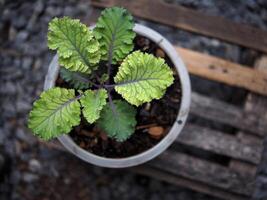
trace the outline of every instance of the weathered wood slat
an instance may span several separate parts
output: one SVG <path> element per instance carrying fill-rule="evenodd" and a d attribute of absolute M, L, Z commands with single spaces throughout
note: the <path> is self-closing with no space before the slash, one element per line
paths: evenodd
<path fill-rule="evenodd" d="M 195 191 L 197 191 L 203 193 L 203 192 L 209 195 L 217 197 L 221 199 L 230 200 L 249 200 L 250 198 L 246 196 L 242 195 L 238 195 L 224 190 L 201 183 L 195 180 L 192 180 L 179 176 L 160 170 L 150 167 L 146 165 L 141 165 L 143 166 L 133 167 L 135 168 L 130 168 L 130 170 L 136 173 L 144 175 L 163 181 L 176 185 L 180 187 L 184 187 L 189 188 Z"/>
<path fill-rule="evenodd" d="M 247 66 L 242 65 L 232 62 L 213 56 L 208 55 L 191 50 L 175 46 L 176 50 L 183 59 L 189 72 L 194 75 L 211 80 L 224 83 L 229 85 L 246 89 L 251 91 L 257 93 L 264 95 L 267 95 L 267 73 L 263 73 L 256 70 Z M 96 20 L 100 14 L 100 10 L 96 9 L 92 9 L 94 10 L 90 16 L 89 23 L 87 19 L 83 20 L 88 22 L 87 23 L 91 24 L 96 21 Z"/>
<path fill-rule="evenodd" d="M 254 94 L 249 94 L 245 105 L 245 110 L 248 111 L 253 111 L 257 113 L 259 113 L 258 114 L 262 120 L 264 120 L 267 124 L 267 98 Z M 255 67 L 260 73 L 267 73 L 267 56 L 264 56 L 256 62 Z M 267 129 L 265 129 L 265 133 L 267 134 Z"/>
<path fill-rule="evenodd" d="M 246 102 L 244 108 L 245 111 L 250 112 L 252 111 L 257 113 L 260 119 L 267 122 L 267 98 L 254 94 L 250 93 L 247 97 Z M 230 163 L 230 168 L 237 170 L 241 172 L 250 170 L 253 174 L 254 175 L 256 174 L 256 170 L 251 170 L 251 168 L 255 168 L 241 160 L 236 160 L 232 159 Z M 267 72 L 267 57 L 263 57 L 257 61 L 254 68 L 259 70 L 259 72 Z M 249 141 L 257 140 L 257 139 L 250 136 L 250 138 L 247 137 L 249 136 L 244 132 L 240 131 L 236 134 L 239 139 L 239 140 L 244 141 L 244 139 L 249 139 Z M 261 140 L 259 144 L 259 148 L 263 149 L 263 140 Z M 267 129 L 265 131 L 265 136 L 266 138 Z M 260 156 L 261 155 L 261 151 L 260 150 L 259 155 Z"/>
<path fill-rule="evenodd" d="M 198 148 L 222 155 L 228 156 L 239 160 L 243 160 L 251 163 L 258 164 L 260 160 L 260 154 L 262 150 L 261 140 L 251 141 L 250 140 L 244 141 L 239 140 L 237 137 L 207 128 L 196 125 L 191 124 L 187 124 L 183 130 L 181 134 L 175 141 L 184 144 L 193 146 Z M 64 150 L 66 149 L 57 141 L 49 142 L 50 143 L 40 141 L 40 144 L 47 146 L 48 148 L 52 148 Z"/>
<path fill-rule="evenodd" d="M 248 132 L 253 133 L 257 135 L 262 136 L 266 133 L 267 128 L 267 124 L 265 120 L 260 118 L 258 114 L 254 112 L 245 111 L 237 107 L 224 102 L 219 100 L 212 99 L 196 93 L 192 93 L 192 99 L 191 104 L 190 113 L 207 119 L 223 123 Z"/>
<path fill-rule="evenodd" d="M 174 175 L 181 176 L 193 180 L 199 181 L 211 186 L 220 188 L 234 193 L 246 195 L 250 195 L 252 191 L 251 183 L 253 182 L 253 177 L 250 176 L 250 174 L 245 175 L 231 170 L 229 168 L 194 157 L 189 156 L 185 154 L 172 151 L 168 150 L 163 153 L 157 158 L 147 164 L 151 166 L 160 170 L 165 171 Z"/>
<path fill-rule="evenodd" d="M 176 47 L 177 52 L 180 54 L 184 61 L 189 72 L 194 75 L 211 80 L 224 83 L 229 85 L 246 89 L 263 95 L 267 95 L 267 73 L 261 72 L 252 68 L 228 61 L 217 57 L 206 55 L 202 53 L 198 53 L 198 52 L 183 48 Z"/>
<path fill-rule="evenodd" d="M 254 94 L 249 94 L 245 105 L 245 110 L 251 111 L 252 110 L 256 111 L 259 115 L 261 119 L 263 119 L 267 124 L 267 98 Z M 267 72 L 267 57 L 266 55 L 262 57 L 255 63 L 255 68 L 263 72 Z M 261 188 L 262 184 L 263 186 L 262 181 L 258 180 L 258 178 L 262 178 L 262 175 L 260 176 L 255 178 L 255 182 L 260 184 L 261 182 L 261 185 L 259 185 L 255 188 L 253 196 L 256 199 L 260 198 L 259 197 L 259 193 L 262 193 L 263 189 Z M 266 163 L 267 161 L 267 153 L 266 149 L 262 152 L 261 156 L 261 164 L 258 166 L 264 166 L 262 163 Z M 265 149 L 266 148 L 267 140 L 267 128 L 264 140 L 262 140 L 262 147 L 263 145 Z M 259 174 L 264 174 L 265 171 L 266 173 L 266 170 L 262 168 L 259 168 L 258 171 Z M 238 134 L 242 136 L 242 131 Z"/>
<path fill-rule="evenodd" d="M 124 7 L 128 9 L 135 16 L 171 26 L 183 29 L 188 31 L 193 32 L 220 39 L 243 46 L 252 48 L 267 53 L 267 32 L 247 25 L 235 23 L 222 17 L 216 16 L 209 16 L 200 12 L 175 5 L 171 5 L 166 3 L 161 0 L 154 0 L 152 4 L 150 0 L 127 0 L 129 1 L 121 0 L 92 0 L 92 5 L 99 7 L 110 7 L 115 5 Z"/>
<path fill-rule="evenodd" d="M 229 168 L 235 171 L 238 171 L 239 173 L 245 175 L 243 174 L 248 174 L 249 172 L 250 176 L 255 177 L 255 175 L 257 171 L 257 165 L 254 165 L 241 160 L 233 159 L 232 159 L 229 164 Z M 255 184 L 253 183 L 255 182 L 251 183 L 251 185 Z"/>
<path fill-rule="evenodd" d="M 244 173 L 240 174 L 237 172 L 229 170 L 229 168 L 218 165 L 214 163 L 197 158 L 189 156 L 185 154 L 167 150 L 157 158 L 144 165 L 144 170 L 143 168 L 141 172 L 156 178 L 161 179 L 170 183 L 174 183 L 179 185 L 188 187 L 197 191 L 205 192 L 205 193 L 225 199 L 230 199 L 243 200 L 248 199 L 244 195 L 250 195 L 252 190 L 251 185 L 253 178 L 250 173 Z M 40 144 L 46 147 L 66 152 L 68 152 L 59 142 L 55 141 L 56 142 L 45 143 L 40 141 Z M 155 174 L 148 173 L 149 170 L 151 173 L 151 167 L 158 172 Z M 217 194 L 213 194 L 214 191 Z M 237 195 L 240 194 L 241 196 Z"/>
<path fill-rule="evenodd" d="M 253 163 L 258 164 L 260 160 L 260 154 L 262 149 L 260 141 L 256 142 L 251 141 L 247 141 L 247 144 L 242 143 L 238 138 L 233 135 L 225 134 L 221 132 L 209 129 L 210 128 L 203 127 L 196 125 L 191 124 L 187 124 L 183 130 L 181 134 L 175 141 L 188 145 L 192 146 L 215 153 L 223 155 Z"/>

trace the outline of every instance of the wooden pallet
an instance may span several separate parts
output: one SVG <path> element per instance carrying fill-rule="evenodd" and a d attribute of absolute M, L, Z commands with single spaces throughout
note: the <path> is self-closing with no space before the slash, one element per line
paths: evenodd
<path fill-rule="evenodd" d="M 146 175 L 174 184 L 224 199 L 242 200 L 249 199 L 254 189 L 254 180 L 257 167 L 261 159 L 263 137 L 267 134 L 267 57 L 263 57 L 253 67 L 245 66 L 212 56 L 179 47 L 175 47 L 183 59 L 191 74 L 210 80 L 245 89 L 249 92 L 244 106 L 237 106 L 199 94 L 193 91 L 192 96 L 191 115 L 238 129 L 234 134 L 211 129 L 206 127 L 194 124 L 187 124 L 180 136 L 170 148 L 157 158 L 142 166 L 131 168 L 135 172 Z M 116 5 L 125 7 L 138 17 L 215 38 L 267 53 L 267 32 L 245 25 L 237 24 L 220 17 L 208 16 L 198 12 L 181 7 L 167 4 L 160 0 L 153 0 L 153 4 L 148 0 L 92 0 L 92 5 L 99 8 L 108 7 Z M 88 24 L 93 23 L 99 14 L 99 9 L 95 8 L 89 20 L 87 19 Z"/>

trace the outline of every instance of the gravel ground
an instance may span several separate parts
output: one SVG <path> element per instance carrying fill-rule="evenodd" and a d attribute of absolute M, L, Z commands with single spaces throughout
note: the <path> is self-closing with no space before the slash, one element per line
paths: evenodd
<path fill-rule="evenodd" d="M 46 42 L 47 24 L 53 17 L 65 15 L 75 17 L 79 16 L 85 17 L 91 13 L 90 5 L 74 0 L 56 0 L 22 1 L 0 0 L 0 74 L 1 115 L 0 122 L 0 199 L 24 200 L 71 199 L 92 199 L 96 200 L 119 199 L 142 199 L 151 200 L 164 199 L 202 200 L 215 199 L 208 196 L 177 187 L 152 179 L 121 170 L 109 170 L 91 166 L 70 155 L 42 146 L 29 132 L 26 127 L 27 114 L 34 100 L 42 90 L 44 78 L 52 53 L 48 52 Z M 168 0 L 169 3 L 175 3 L 200 10 L 210 14 L 221 15 L 238 22 L 249 23 L 257 27 L 267 30 L 267 4 L 265 0 L 233 1 L 218 1 L 206 0 L 196 1 Z M 157 30 L 173 42 L 185 47 L 219 56 L 242 64 L 253 65 L 255 60 L 260 54 L 254 51 L 228 44 L 204 37 L 159 25 L 138 20 Z M 204 81 L 192 76 L 193 89 L 201 93 L 238 105 L 244 100 L 246 92 L 242 90 L 209 81 Z M 267 162 L 261 164 L 257 183 L 258 187 L 254 197 L 258 199 L 266 195 L 266 185 L 267 181 L 266 174 Z M 210 94 L 211 89 L 214 93 Z"/>

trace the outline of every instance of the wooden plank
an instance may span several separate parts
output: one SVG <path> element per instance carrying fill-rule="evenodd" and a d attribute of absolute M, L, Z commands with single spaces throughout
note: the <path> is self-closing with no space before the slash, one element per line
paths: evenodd
<path fill-rule="evenodd" d="M 266 132 L 267 128 L 267 124 L 265 120 L 260 118 L 258 114 L 252 111 L 245 111 L 237 107 L 219 100 L 214 99 L 206 97 L 202 95 L 196 93 L 192 93 L 192 99 L 191 104 L 190 113 L 203 118 L 215 121 L 232 126 L 241 130 L 247 131 L 255 134 L 259 136 L 263 136 Z"/>
<path fill-rule="evenodd" d="M 253 177 L 250 176 L 250 174 L 244 175 L 234 171 L 226 167 L 207 161 L 181 153 L 168 150 L 164 152 L 157 158 L 148 163 L 148 165 L 175 175 L 181 176 L 189 179 L 198 181 L 214 187 L 216 187 L 233 192 L 239 194 L 250 195 L 252 191 L 251 184 L 253 181 Z"/>
<path fill-rule="evenodd" d="M 235 171 L 238 171 L 239 173 L 244 175 L 245 174 L 250 174 L 251 177 L 255 177 L 255 175 L 257 171 L 257 165 L 254 165 L 250 163 L 248 163 L 242 160 L 233 159 L 230 161 L 229 168 Z M 253 182 L 250 184 L 252 185 L 255 183 Z M 260 154 L 259 155 L 260 157 Z"/>
<path fill-rule="evenodd" d="M 177 142 L 203 149 L 208 151 L 240 160 L 243 160 L 251 163 L 258 164 L 260 160 L 260 157 L 262 149 L 261 140 L 252 141 L 248 140 L 246 141 L 242 141 L 238 138 L 232 135 L 227 134 L 207 128 L 196 125 L 191 124 L 187 124 L 183 130 L 181 134 L 176 140 Z M 47 148 L 51 148 L 61 150 L 67 150 L 56 140 L 54 141 L 46 142 L 40 141 L 40 144 L 47 147 Z"/>
<path fill-rule="evenodd" d="M 262 150 L 261 146 L 261 142 L 259 139 L 257 142 L 249 141 L 248 140 L 246 144 L 241 142 L 237 137 L 207 128 L 196 125 L 190 124 L 186 124 L 186 125 L 181 134 L 175 141 L 188 145 L 192 146 L 215 153 L 223 155 L 253 163 L 258 164 L 260 160 L 260 155 Z"/>
<path fill-rule="evenodd" d="M 168 4 L 161 0 L 154 0 L 152 4 L 150 0 L 127 0 L 129 1 L 121 0 L 92 0 L 92 5 L 97 7 L 101 7 L 122 6 L 128 9 L 135 16 L 170 26 L 183 29 L 187 31 L 193 32 L 212 37 L 243 46 L 251 48 L 262 51 L 267 53 L 267 32 L 250 26 L 233 22 L 222 17 L 216 16 L 211 16 L 201 13 L 197 11 L 186 8 L 180 6 Z"/>
<path fill-rule="evenodd" d="M 135 168 L 130 168 L 131 171 L 157 179 L 163 181 L 176 185 L 180 187 L 184 187 L 203 193 L 220 198 L 221 199 L 230 200 L 228 199 L 235 200 L 249 200 L 250 198 L 243 195 L 238 195 L 215 187 L 209 186 L 200 182 L 193 180 L 188 179 L 160 170 L 156 169 L 152 167 L 141 165 L 143 166 L 133 167 Z"/>
<path fill-rule="evenodd" d="M 176 47 L 177 52 L 180 54 L 184 61 L 189 72 L 194 75 L 211 80 L 227 84 L 233 86 L 243 88 L 263 95 L 267 95 L 267 73 L 261 72 L 252 68 L 225 60 L 214 56 L 207 55 L 183 48 Z"/>
<path fill-rule="evenodd" d="M 253 94 L 249 94 L 245 105 L 245 110 L 249 111 L 253 111 L 258 113 L 261 118 L 266 122 L 267 122 L 267 98 L 259 95 Z M 256 62 L 255 67 L 260 73 L 267 73 L 267 56 L 264 56 Z M 267 130 L 266 128 L 266 132 L 267 134 Z"/>
<path fill-rule="evenodd" d="M 250 195 L 252 189 L 249 184 L 252 180 L 251 174 L 243 174 L 241 175 L 237 172 L 232 171 L 225 167 L 206 161 L 183 154 L 184 153 L 172 152 L 171 150 L 167 150 L 157 158 L 151 161 L 145 165 L 147 171 L 151 167 L 157 170 L 157 176 L 153 175 L 152 177 L 159 178 L 166 181 L 170 183 L 174 183 L 179 184 L 179 180 L 181 181 L 182 185 L 198 191 L 202 192 L 223 198 L 224 194 L 226 199 L 230 199 L 226 197 L 232 197 L 237 200 L 243 200 L 247 199 L 243 195 Z M 56 141 L 47 143 L 40 141 L 40 144 L 48 148 L 63 151 L 68 152 L 60 143 Z M 216 191 L 216 194 L 212 193 Z M 237 195 L 240 194 L 241 196 Z"/>
<path fill-rule="evenodd" d="M 267 122 L 267 98 L 254 94 L 249 94 L 246 101 L 244 108 L 245 112 L 255 112 L 258 114 L 258 118 L 266 122 Z M 251 169 L 251 166 L 244 162 L 240 160 L 232 160 L 230 163 L 230 168 L 240 171 L 247 171 Z M 258 60 L 255 65 L 255 68 L 259 70 L 259 72 L 267 72 L 267 57 L 265 56 Z M 244 138 L 248 137 L 247 133 L 246 133 L 242 131 L 237 132 L 237 136 L 240 140 L 244 140 Z M 260 148 L 263 149 L 263 141 L 262 139 L 259 145 Z M 250 141 L 257 139 L 255 138 L 249 138 Z M 267 131 L 265 128 L 265 132 L 264 136 L 266 137 Z M 255 175 L 257 170 L 253 170 L 253 174 Z M 260 150 L 259 155 L 261 155 L 261 151 Z"/>
<path fill-rule="evenodd" d="M 236 63 L 232 62 L 213 56 L 208 55 L 191 50 L 175 46 L 177 51 L 184 61 L 189 72 L 194 75 L 211 80 L 227 84 L 233 86 L 243 88 L 262 95 L 267 95 L 267 73 L 263 73 L 248 66 L 241 65 Z M 89 25 L 93 24 L 96 20 L 100 14 L 100 10 L 96 9 L 92 9 L 94 10 L 90 16 L 89 20 L 84 19 Z"/>
<path fill-rule="evenodd" d="M 258 113 L 261 119 L 265 120 L 267 124 L 267 98 L 254 94 L 249 94 L 245 105 L 245 110 L 252 111 L 252 110 Z M 260 174 L 259 176 L 255 178 L 255 183 L 258 183 L 257 187 L 255 187 L 254 193 L 253 195 L 254 199 L 259 199 L 259 193 L 261 193 L 262 195 L 263 189 L 264 191 L 263 186 L 264 186 L 261 180 L 257 179 L 261 179 L 263 175 L 266 170 L 262 168 L 258 168 L 258 173 Z M 263 72 L 267 72 L 267 56 L 264 56 L 257 60 L 255 64 L 255 68 Z M 266 149 L 262 151 L 261 159 L 261 164 L 258 166 L 264 166 L 262 163 L 267 163 L 267 153 Z M 265 133 L 265 138 L 262 142 L 262 146 L 264 146 L 264 148 L 267 148 L 267 136 Z M 243 132 L 239 132 L 239 135 L 245 134 Z M 232 165 L 232 169 L 233 167 L 233 163 L 231 163 Z M 263 195 L 261 198 L 264 199 Z M 267 129 L 266 132 L 267 134 Z M 266 199 L 266 194 L 265 197 Z"/>

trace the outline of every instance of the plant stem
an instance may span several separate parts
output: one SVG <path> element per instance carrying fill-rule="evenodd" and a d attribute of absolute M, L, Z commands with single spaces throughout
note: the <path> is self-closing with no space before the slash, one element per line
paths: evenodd
<path fill-rule="evenodd" d="M 101 78 L 99 77 L 97 73 L 94 73 L 94 74 L 96 78 L 99 83 L 101 82 Z"/>
<path fill-rule="evenodd" d="M 82 97 L 84 96 L 83 92 L 82 94 L 80 94 L 74 98 L 74 100 L 78 100 Z"/>
<path fill-rule="evenodd" d="M 115 39 L 115 35 L 113 32 L 111 42 L 109 46 L 108 57 L 108 64 L 107 62 L 108 68 L 108 73 L 107 71 L 108 75 L 108 79 L 107 81 L 108 85 L 110 83 L 111 67 L 112 63 L 113 51 L 113 44 Z"/>
<path fill-rule="evenodd" d="M 90 80 L 87 81 L 96 87 L 99 88 L 101 88 L 101 85 L 97 84 Z"/>
<path fill-rule="evenodd" d="M 84 83 L 88 83 L 88 82 L 98 88 L 102 87 L 98 84 L 97 84 L 90 80 L 90 77 L 86 77 L 78 72 L 73 72 L 73 76 L 80 81 Z M 99 80 L 98 82 L 100 82 Z"/>
<path fill-rule="evenodd" d="M 101 86 L 97 84 L 90 80 L 91 77 L 87 77 L 84 75 L 78 72 L 71 72 L 73 77 L 81 82 L 85 83 L 89 83 L 88 82 L 96 87 L 100 88 L 99 87 Z"/>
<path fill-rule="evenodd" d="M 113 84 L 104 84 L 104 86 L 103 84 L 104 88 L 108 89 L 112 89 L 117 85 Z"/>
<path fill-rule="evenodd" d="M 108 80 L 107 80 L 107 83 L 109 84 L 110 83 L 110 74 L 111 74 L 111 61 L 110 60 L 108 61 L 108 72 L 107 73 L 108 73 Z M 110 56 L 109 56 L 110 57 Z M 110 59 L 110 58 L 109 59 Z"/>
<path fill-rule="evenodd" d="M 111 109 L 115 117 L 117 115 L 115 106 L 113 101 L 109 90 L 108 89 L 108 94 L 109 102 Z"/>
<path fill-rule="evenodd" d="M 156 80 L 160 80 L 156 78 L 144 78 L 142 79 L 132 80 L 119 83 L 115 84 L 104 84 L 103 87 L 107 89 L 112 89 L 116 86 L 120 86 L 129 84 L 136 83 L 142 81 Z"/>

